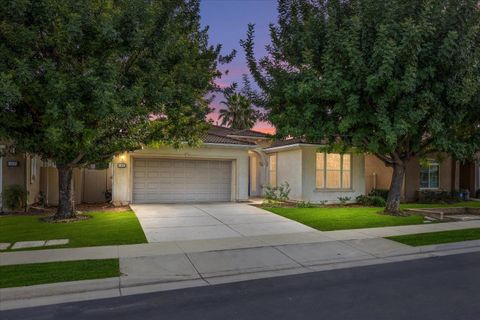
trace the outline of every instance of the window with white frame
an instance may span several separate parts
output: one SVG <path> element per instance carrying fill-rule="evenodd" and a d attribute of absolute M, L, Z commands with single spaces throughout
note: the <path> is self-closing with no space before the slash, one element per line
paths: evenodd
<path fill-rule="evenodd" d="M 439 189 L 439 174 L 440 166 L 438 162 L 434 160 L 428 160 L 427 162 L 421 165 L 420 174 L 420 189 Z"/>
<path fill-rule="evenodd" d="M 320 153 L 316 153 L 316 188 L 321 189 L 352 189 L 352 158 L 351 154 Z"/>
<path fill-rule="evenodd" d="M 277 154 L 271 154 L 269 157 L 269 185 L 273 187 L 276 187 L 277 185 Z"/>

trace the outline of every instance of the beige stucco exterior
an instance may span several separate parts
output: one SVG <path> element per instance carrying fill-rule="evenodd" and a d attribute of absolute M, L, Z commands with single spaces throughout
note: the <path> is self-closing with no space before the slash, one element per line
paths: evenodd
<path fill-rule="evenodd" d="M 249 180 L 249 151 L 253 147 L 243 146 L 213 145 L 211 144 L 195 148 L 185 147 L 180 149 L 176 149 L 169 147 L 147 148 L 133 152 L 121 154 L 113 159 L 113 167 L 112 200 L 115 205 L 127 204 L 132 202 L 133 176 L 133 160 L 135 157 L 140 158 L 155 158 L 205 160 L 232 160 L 231 201 L 243 201 L 248 200 Z M 117 165 L 121 163 L 127 166 L 122 168 Z"/>
<path fill-rule="evenodd" d="M 31 205 L 38 201 L 38 197 L 40 189 L 40 169 L 42 165 L 41 159 L 37 156 L 31 156 L 26 154 L 18 153 L 5 152 L 4 156 L 0 157 L 1 167 L 0 193 L 3 194 L 4 190 L 10 186 L 17 185 L 21 186 L 27 193 L 27 205 Z M 19 166 L 8 166 L 9 161 L 16 161 Z M 0 201 L 0 210 L 7 209 L 9 208 L 3 208 L 3 201 Z"/>
<path fill-rule="evenodd" d="M 315 145 L 304 145 L 300 144 L 266 150 L 268 154 L 273 153 L 277 153 L 277 181 L 278 185 L 284 182 L 288 182 L 290 186 L 291 191 L 289 196 L 291 200 L 302 201 L 317 202 L 326 201 L 330 203 L 337 203 L 339 197 L 349 197 L 351 201 L 355 201 L 356 196 L 365 194 L 364 154 L 352 154 L 352 187 L 349 189 L 316 189 L 316 153 L 319 147 Z"/>

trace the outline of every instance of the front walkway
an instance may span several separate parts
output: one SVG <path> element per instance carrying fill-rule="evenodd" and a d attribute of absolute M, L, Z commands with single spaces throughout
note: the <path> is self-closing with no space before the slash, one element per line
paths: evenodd
<path fill-rule="evenodd" d="M 136 204 L 130 206 L 138 218 L 149 243 L 158 242 L 211 239 L 256 236 L 274 234 L 283 234 L 315 231 L 314 229 L 299 223 L 247 204 L 235 203 L 211 203 L 209 204 Z"/>

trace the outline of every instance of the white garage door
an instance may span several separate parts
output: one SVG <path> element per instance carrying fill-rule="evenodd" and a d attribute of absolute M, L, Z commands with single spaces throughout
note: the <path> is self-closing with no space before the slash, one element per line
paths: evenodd
<path fill-rule="evenodd" d="M 133 172 L 133 203 L 170 203 L 193 202 L 231 201 L 231 161 L 203 160 L 156 159 L 134 159 Z"/>

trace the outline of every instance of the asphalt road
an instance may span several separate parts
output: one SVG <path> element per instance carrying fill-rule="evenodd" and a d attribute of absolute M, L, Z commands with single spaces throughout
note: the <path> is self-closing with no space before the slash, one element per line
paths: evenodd
<path fill-rule="evenodd" d="M 250 281 L 239 283 L 187 289 L 165 292 L 43 307 L 8 311 L 0 313 L 0 320 L 41 319 L 130 319 L 206 320 L 215 319 L 224 320 L 247 319 L 327 319 L 384 320 L 407 319 L 438 320 L 447 319 L 476 320 L 480 319 L 480 253 L 475 253 L 389 264 Z"/>

